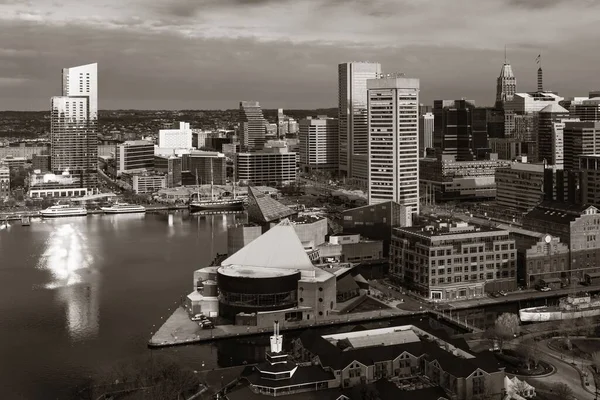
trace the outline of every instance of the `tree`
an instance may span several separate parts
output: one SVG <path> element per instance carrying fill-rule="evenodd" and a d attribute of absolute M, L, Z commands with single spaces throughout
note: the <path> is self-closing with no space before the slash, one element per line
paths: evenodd
<path fill-rule="evenodd" d="M 594 320 L 590 318 L 581 318 L 575 320 L 575 323 L 580 334 L 586 336 L 592 336 L 595 332 L 596 324 Z"/>
<path fill-rule="evenodd" d="M 496 319 L 494 327 L 495 333 L 499 342 L 501 350 L 504 342 L 511 339 L 518 334 L 520 329 L 518 316 L 516 314 L 508 313 L 503 313 Z"/>
<path fill-rule="evenodd" d="M 77 399 L 86 398 L 94 399 L 101 398 L 108 398 L 111 394 L 116 395 L 124 391 L 140 393 L 140 398 L 151 400 L 174 400 L 189 397 L 199 389 L 199 379 L 193 371 L 183 368 L 178 364 L 168 358 L 154 355 L 149 358 L 135 359 L 120 362 L 110 368 L 99 373 L 93 382 L 87 384 L 85 390 L 87 396 L 84 397 L 81 393 L 77 395 Z"/>
<path fill-rule="evenodd" d="M 562 335 L 564 339 L 564 344 L 565 346 L 569 351 L 572 350 L 572 344 L 571 339 L 570 341 L 572 331 L 574 324 L 572 320 L 562 320 L 559 326 L 559 331 Z"/>
<path fill-rule="evenodd" d="M 522 357 L 527 365 L 528 371 L 532 366 L 536 367 L 539 360 L 538 357 L 538 345 L 536 341 L 530 340 L 526 340 L 519 345 L 516 350 L 518 354 Z"/>
<path fill-rule="evenodd" d="M 596 372 L 600 372 L 600 352 L 593 352 L 591 356 L 593 365 L 596 371 Z"/>
<path fill-rule="evenodd" d="M 568 400 L 573 398 L 573 392 L 571 388 L 566 384 L 561 382 L 558 382 L 553 385 L 551 389 L 552 393 L 562 400 Z"/>

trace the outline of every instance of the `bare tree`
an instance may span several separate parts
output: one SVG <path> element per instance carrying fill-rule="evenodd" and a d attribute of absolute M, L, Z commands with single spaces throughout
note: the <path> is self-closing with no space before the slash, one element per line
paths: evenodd
<path fill-rule="evenodd" d="M 531 369 L 531 367 L 536 367 L 539 361 L 538 354 L 539 348 L 538 343 L 532 340 L 526 340 L 519 345 L 516 350 L 519 355 L 524 359 L 527 364 L 527 370 Z"/>
<path fill-rule="evenodd" d="M 139 359 L 123 361 L 97 375 L 95 382 L 90 383 L 89 391 L 97 398 L 102 395 L 118 395 L 124 393 L 138 392 L 146 400 L 174 400 L 188 396 L 198 389 L 200 383 L 196 375 L 193 371 L 183 368 L 178 364 L 168 358 L 155 356 L 145 359 Z"/>
<path fill-rule="evenodd" d="M 594 334 L 595 332 L 596 325 L 595 321 L 591 318 L 580 318 L 575 320 L 577 328 L 580 334 L 584 335 L 585 336 L 590 336 Z"/>
<path fill-rule="evenodd" d="M 527 392 L 529 389 L 529 385 L 524 381 L 518 380 L 516 384 L 513 387 L 513 388 L 518 395 L 522 396 L 526 394 L 526 390 Z"/>
<path fill-rule="evenodd" d="M 495 334 L 499 344 L 501 351 L 505 341 L 511 340 L 513 337 L 519 333 L 519 320 L 517 314 L 508 313 L 504 313 L 497 318 L 495 322 L 494 328 Z"/>
<path fill-rule="evenodd" d="M 566 384 L 561 382 L 558 382 L 553 385 L 551 389 L 552 393 L 562 400 L 569 400 L 573 398 L 573 394 L 574 394 L 571 388 Z"/>
<path fill-rule="evenodd" d="M 573 326 L 574 325 L 572 320 L 562 320 L 559 327 L 559 331 L 560 333 L 563 337 L 565 346 L 569 351 L 572 350 L 572 344 L 570 339 L 571 337 Z"/>
<path fill-rule="evenodd" d="M 593 354 L 591 356 L 593 365 L 596 371 L 596 372 L 600 372 L 600 352 L 596 351 L 598 352 L 591 353 Z"/>

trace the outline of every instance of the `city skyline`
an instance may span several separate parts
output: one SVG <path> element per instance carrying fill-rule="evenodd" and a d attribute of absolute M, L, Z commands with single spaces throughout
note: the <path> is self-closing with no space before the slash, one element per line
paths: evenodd
<path fill-rule="evenodd" d="M 57 92 L 56 71 L 65 66 L 98 62 L 102 83 L 100 109 L 234 109 L 240 100 L 258 100 L 264 108 L 304 108 L 335 107 L 337 96 L 337 64 L 350 61 L 372 61 L 381 63 L 385 72 L 401 71 L 422 81 L 422 102 L 429 104 L 435 99 L 472 98 L 479 105 L 493 105 L 496 78 L 504 60 L 504 45 L 508 47 L 508 58 L 519 81 L 519 91 L 536 91 L 536 56 L 541 53 L 544 60 L 545 87 L 567 96 L 581 95 L 598 87 L 594 69 L 598 56 L 589 50 L 595 45 L 594 25 L 600 4 L 586 0 L 546 1 L 493 0 L 485 2 L 460 1 L 453 4 L 403 1 L 370 1 L 366 10 L 363 3 L 316 0 L 289 2 L 235 0 L 198 2 L 184 0 L 157 2 L 104 0 L 90 4 L 63 0 L 30 3 L 18 0 L 0 2 L 0 110 L 42 110 L 47 107 L 45 98 Z M 538 29 L 553 23 L 557 29 Z"/>

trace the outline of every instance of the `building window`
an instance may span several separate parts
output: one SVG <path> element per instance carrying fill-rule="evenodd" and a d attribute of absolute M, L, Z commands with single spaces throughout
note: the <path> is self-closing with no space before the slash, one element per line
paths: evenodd
<path fill-rule="evenodd" d="M 321 298 L 317 299 L 320 301 L 318 302 L 323 302 L 323 299 Z"/>

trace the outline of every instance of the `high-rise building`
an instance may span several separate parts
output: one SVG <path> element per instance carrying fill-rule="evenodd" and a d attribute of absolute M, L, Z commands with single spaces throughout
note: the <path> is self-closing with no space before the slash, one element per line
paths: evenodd
<path fill-rule="evenodd" d="M 227 178 L 227 159 L 223 153 L 204 151 L 192 151 L 191 153 L 183 156 L 182 164 L 182 169 L 190 172 L 195 178 L 200 185 L 212 183 L 216 185 L 225 185 Z"/>
<path fill-rule="evenodd" d="M 420 156 L 425 156 L 426 149 L 433 148 L 434 117 L 433 113 L 427 112 L 419 117 L 419 150 Z"/>
<path fill-rule="evenodd" d="M 367 80 L 378 78 L 381 74 L 381 67 L 380 63 L 364 62 L 349 62 L 338 65 L 338 82 L 339 106 L 338 110 L 339 128 L 339 169 L 342 176 L 355 180 L 364 184 L 367 182 L 368 146 L 369 139 L 367 117 Z"/>
<path fill-rule="evenodd" d="M 593 122 L 589 121 L 587 122 L 566 122 L 563 132 L 564 136 L 564 169 L 568 171 L 574 171 L 579 165 L 579 157 L 585 155 L 600 154 L 600 121 Z"/>
<path fill-rule="evenodd" d="M 419 80 L 396 75 L 390 75 L 377 79 L 371 79 L 367 81 L 368 93 L 368 131 L 369 135 L 368 158 L 368 199 L 370 205 L 392 200 L 404 206 L 411 207 L 412 214 L 419 215 L 419 147 L 418 143 L 419 103 Z"/>
<path fill-rule="evenodd" d="M 584 155 L 579 157 L 579 170 L 581 174 L 580 182 L 581 196 L 581 200 L 582 204 L 589 204 L 597 207 L 600 206 L 600 155 Z"/>
<path fill-rule="evenodd" d="M 8 166 L 2 163 L 0 163 L 0 199 L 4 199 L 4 198 L 9 196 L 10 194 L 10 170 Z"/>
<path fill-rule="evenodd" d="M 444 155 L 452 155 L 456 157 L 456 161 L 471 161 L 476 159 L 476 152 L 473 134 L 473 112 L 475 108 L 475 103 L 471 100 L 435 100 L 433 112 L 434 116 L 434 146 L 437 152 Z"/>
<path fill-rule="evenodd" d="M 97 88 L 97 63 L 62 69 L 62 95 L 51 98 L 51 168 L 57 175 L 67 171 L 78 180 L 81 186 L 93 192 L 97 190 L 97 175 L 98 153 L 97 128 L 98 109 Z"/>
<path fill-rule="evenodd" d="M 159 130 L 158 147 L 162 149 L 192 149 L 192 129 L 190 129 L 190 123 L 184 122 L 178 122 L 173 125 L 171 129 L 163 129 Z"/>
<path fill-rule="evenodd" d="M 300 166 L 305 172 L 309 172 L 317 170 L 321 171 L 336 172 L 338 169 L 338 153 L 339 149 L 338 142 L 339 137 L 338 126 L 338 120 L 334 118 L 329 118 L 325 116 L 319 116 L 316 118 L 308 118 L 300 121 L 299 142 L 299 150 Z"/>
<path fill-rule="evenodd" d="M 558 122 L 569 117 L 569 112 L 558 104 L 556 103 L 552 103 L 540 110 L 537 120 L 537 126 L 538 156 L 540 161 L 544 160 L 550 165 L 555 165 L 556 161 L 553 149 L 553 133 L 554 123 Z"/>
<path fill-rule="evenodd" d="M 505 61 L 502 67 L 500 75 L 497 79 L 496 102 L 496 108 L 500 109 L 504 109 L 504 104 L 508 101 L 512 101 L 514 96 L 516 92 L 516 78 L 513 72 L 512 67 L 506 60 Z"/>
<path fill-rule="evenodd" d="M 265 142 L 266 129 L 264 116 L 261 108 L 259 102 L 255 101 L 242 101 L 240 104 L 238 118 L 239 126 L 238 137 L 243 152 L 244 151 L 253 151 L 262 149 Z"/>

